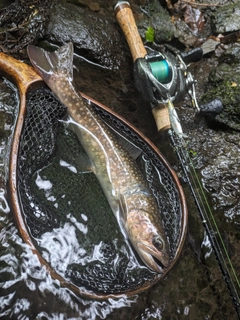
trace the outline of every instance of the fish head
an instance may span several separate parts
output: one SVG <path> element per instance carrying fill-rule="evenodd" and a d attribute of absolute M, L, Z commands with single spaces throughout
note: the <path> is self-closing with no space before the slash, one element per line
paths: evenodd
<path fill-rule="evenodd" d="M 169 267 L 170 262 L 170 258 L 169 254 L 168 243 L 164 231 L 162 227 L 158 227 L 157 223 L 153 223 L 148 217 L 144 211 L 138 210 L 137 209 L 131 211 L 128 215 L 126 226 L 127 231 L 129 239 L 131 243 L 137 252 L 139 256 L 145 265 L 152 270 L 158 273 L 164 273 L 165 269 Z"/>

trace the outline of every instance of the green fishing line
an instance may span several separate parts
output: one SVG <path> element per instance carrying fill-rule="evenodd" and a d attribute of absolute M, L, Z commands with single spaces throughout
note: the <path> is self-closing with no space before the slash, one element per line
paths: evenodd
<path fill-rule="evenodd" d="M 237 287 L 240 288 L 240 282 L 222 237 L 213 214 L 212 210 L 208 201 L 201 182 L 199 178 L 191 158 L 190 153 L 187 148 L 187 144 L 181 136 L 176 139 L 171 129 L 169 133 L 174 149 L 177 154 L 188 182 L 190 188 L 194 197 L 197 206 L 204 226 L 219 264 L 221 270 L 223 274 L 234 303 L 237 313 L 240 319 L 240 300 L 238 292 L 233 281 L 234 277 Z M 216 234 L 218 237 L 217 239 Z"/>
<path fill-rule="evenodd" d="M 163 60 L 159 61 L 151 62 L 149 63 L 151 70 L 151 71 L 154 76 L 159 82 L 164 83 L 168 83 L 171 79 L 172 75 L 172 71 L 167 61 L 166 60 Z"/>
<path fill-rule="evenodd" d="M 198 185 L 200 191 L 207 207 L 208 211 L 209 214 L 211 218 L 216 231 L 218 235 L 224 252 L 231 269 L 236 282 L 239 288 L 240 288 L 240 282 L 235 269 L 233 265 L 225 245 L 218 227 L 212 211 L 203 188 L 196 171 L 192 161 L 191 158 L 187 152 L 188 156 L 188 160 L 191 166 L 192 171 L 192 173 L 190 169 L 192 180 L 195 185 L 195 190 L 197 190 L 196 185 Z M 199 199 L 201 199 L 202 205 L 203 206 L 205 210 L 206 216 L 209 220 L 208 222 L 213 230 L 209 217 L 207 213 L 200 195 L 198 194 Z M 228 269 L 225 261 L 224 260 L 225 266 Z M 194 179 L 195 176 L 196 182 Z"/>

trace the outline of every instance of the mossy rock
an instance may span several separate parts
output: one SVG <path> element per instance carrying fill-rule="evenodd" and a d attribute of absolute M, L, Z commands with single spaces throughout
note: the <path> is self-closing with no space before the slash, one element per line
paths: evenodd
<path fill-rule="evenodd" d="M 145 18 L 137 23 L 139 32 L 143 39 L 145 39 L 145 34 L 146 30 L 150 27 L 152 27 L 154 31 L 154 41 L 157 43 L 167 42 L 172 40 L 174 36 L 175 28 L 173 22 L 172 22 L 168 12 L 162 7 L 158 1 L 155 0 L 143 7 L 145 14 Z"/>
<path fill-rule="evenodd" d="M 235 130 L 240 130 L 240 63 L 231 65 L 224 62 L 217 66 L 210 74 L 209 79 L 209 88 L 207 92 L 202 96 L 201 101 L 202 103 L 206 103 L 218 98 L 222 101 L 224 107 L 221 113 L 214 117 L 214 121 L 220 124 Z"/>
<path fill-rule="evenodd" d="M 213 13 L 211 19 L 213 30 L 216 33 L 221 33 L 237 31 L 240 29 L 240 1 L 238 0 L 233 3 L 220 7 L 217 8 Z"/>

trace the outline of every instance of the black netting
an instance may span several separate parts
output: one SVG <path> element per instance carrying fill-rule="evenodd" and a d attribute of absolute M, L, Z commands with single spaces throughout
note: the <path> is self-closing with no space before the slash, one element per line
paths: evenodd
<path fill-rule="evenodd" d="M 58 102 L 49 89 L 45 88 L 41 88 L 29 94 L 27 100 L 27 112 L 25 120 L 23 132 L 21 137 L 18 167 L 18 182 L 20 197 L 28 226 L 31 234 L 36 237 L 44 231 L 50 230 L 57 225 L 58 221 L 44 204 L 39 202 L 38 198 L 32 192 L 30 186 L 30 179 L 37 170 L 43 166 L 47 165 L 54 153 L 56 136 L 58 123 L 58 119 L 67 111 L 64 106 Z"/>
<path fill-rule="evenodd" d="M 62 276 L 76 285 L 95 292 L 110 293 L 117 293 L 135 290 L 140 287 L 146 286 L 160 277 L 139 262 L 123 235 L 94 174 L 90 173 L 83 174 L 79 168 L 80 162 L 79 158 L 84 152 L 75 135 L 70 131 L 65 122 L 58 120 L 65 114 L 65 109 L 55 98 L 49 89 L 40 88 L 30 93 L 27 98 L 27 113 L 21 139 L 18 166 L 18 189 L 23 213 L 28 227 L 38 249 L 54 269 Z M 159 157 L 142 138 L 116 117 L 94 104 L 93 108 L 106 123 L 142 150 L 137 162 L 146 177 L 150 187 L 158 201 L 159 209 L 170 245 L 171 259 L 175 256 L 182 230 L 182 210 L 179 194 L 172 176 Z"/>

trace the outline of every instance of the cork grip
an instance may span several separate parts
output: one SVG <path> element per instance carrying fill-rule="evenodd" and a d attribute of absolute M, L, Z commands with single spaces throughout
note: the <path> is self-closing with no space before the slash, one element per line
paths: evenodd
<path fill-rule="evenodd" d="M 154 117 L 157 126 L 158 132 L 167 130 L 171 128 L 168 109 L 165 105 L 158 105 L 152 109 L 152 113 Z"/>
<path fill-rule="evenodd" d="M 128 2 L 124 1 L 119 1 L 121 2 L 118 2 L 114 9 L 116 16 L 116 18 L 124 34 L 130 49 L 133 59 L 134 63 L 137 58 L 144 58 L 147 53 L 147 52 L 144 46 L 141 38 L 138 31 L 132 11 L 130 6 Z"/>
<path fill-rule="evenodd" d="M 134 61 L 139 58 L 143 58 L 146 56 L 147 52 L 144 46 L 141 38 L 139 34 L 131 8 L 127 1 L 121 1 L 116 4 L 114 9 L 117 20 L 124 34 L 128 44 Z M 170 121 L 169 117 L 168 108 L 164 105 L 159 105 L 151 109 L 157 126 L 158 131 L 166 130 L 170 128 Z"/>

